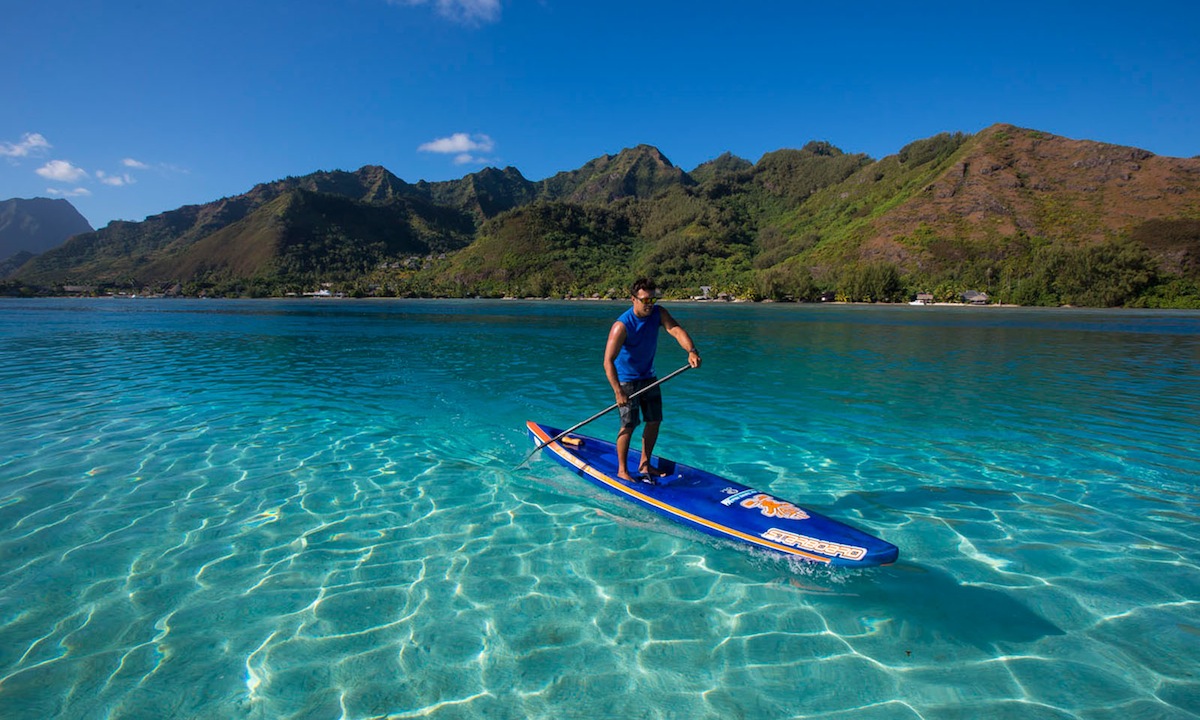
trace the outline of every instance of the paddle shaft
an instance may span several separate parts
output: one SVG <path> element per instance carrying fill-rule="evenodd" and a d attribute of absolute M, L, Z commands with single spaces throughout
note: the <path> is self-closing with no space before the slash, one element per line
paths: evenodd
<path fill-rule="evenodd" d="M 620 404 L 614 404 L 583 421 L 561 432 L 553 438 L 536 446 L 516 468 L 522 467 L 538 451 L 580 428 L 618 408 Z M 647 386 L 628 396 L 631 401 L 644 393 L 691 368 L 690 363 Z"/>

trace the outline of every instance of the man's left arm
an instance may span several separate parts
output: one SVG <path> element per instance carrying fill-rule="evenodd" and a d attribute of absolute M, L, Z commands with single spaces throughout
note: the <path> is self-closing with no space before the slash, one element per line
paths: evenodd
<path fill-rule="evenodd" d="M 662 325 L 688 354 L 689 365 L 693 368 L 699 368 L 701 364 L 701 358 L 695 344 L 686 330 L 673 317 L 665 308 L 660 308 Z"/>

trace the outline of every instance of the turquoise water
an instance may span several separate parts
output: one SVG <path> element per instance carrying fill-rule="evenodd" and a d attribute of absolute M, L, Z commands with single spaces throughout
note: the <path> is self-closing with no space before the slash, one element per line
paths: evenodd
<path fill-rule="evenodd" d="M 704 367 L 668 382 L 661 452 L 850 522 L 899 546 L 902 560 L 889 568 L 849 571 L 795 564 L 719 543 L 621 505 L 543 457 L 514 470 L 527 451 L 526 418 L 567 427 L 613 402 L 599 364 L 608 324 L 624 306 L 601 303 L 426 301 L 299 301 L 3 300 L 0 307 L 0 716 L 6 718 L 1085 718 L 1200 718 L 1200 453 L 1200 314 L 1119 311 L 693 304 L 672 306 L 704 352 Z M 686 362 L 664 335 L 660 375 Z M 611 414 L 586 432 L 613 434 Z"/>

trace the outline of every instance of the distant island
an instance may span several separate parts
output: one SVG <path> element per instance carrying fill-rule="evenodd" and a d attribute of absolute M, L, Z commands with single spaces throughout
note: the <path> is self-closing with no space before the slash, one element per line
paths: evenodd
<path fill-rule="evenodd" d="M 64 199 L 34 198 L 14 198 L 0 201 L 0 278 L 4 278 L 15 271 L 35 256 L 59 246 L 72 236 L 94 231 L 92 227 L 71 203 Z"/>
<path fill-rule="evenodd" d="M 515 168 L 487 168 L 454 181 L 406 183 L 382 167 L 322 172 L 257 185 L 247 193 L 85 233 L 0 271 L 0 294 L 21 296 L 67 294 L 158 294 L 217 297 L 275 297 L 323 294 L 362 297 L 619 297 L 633 276 L 651 274 L 670 297 L 722 296 L 746 300 L 890 302 L 978 302 L 1054 306 L 1200 308 L 1200 158 L 1167 158 L 1142 150 L 999 124 L 975 134 L 945 133 L 912 142 L 896 154 L 877 160 L 820 142 L 768 153 L 755 163 L 726 153 L 687 172 L 675 166 L 656 148 L 642 144 L 539 181 L 528 180 Z"/>

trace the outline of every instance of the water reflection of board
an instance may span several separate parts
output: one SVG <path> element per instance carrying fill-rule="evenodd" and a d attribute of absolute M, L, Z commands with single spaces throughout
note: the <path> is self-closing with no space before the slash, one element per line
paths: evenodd
<path fill-rule="evenodd" d="M 652 510 L 672 520 L 714 536 L 741 542 L 760 548 L 816 562 L 841 566 L 862 567 L 894 563 L 899 550 L 893 545 L 845 524 L 711 473 L 661 458 L 655 458 L 656 469 L 665 474 L 654 484 L 640 482 L 628 483 L 617 478 L 615 445 L 611 442 L 580 435 L 568 435 L 544 448 L 559 462 L 599 487 Z M 528 420 L 527 427 L 535 444 L 546 443 L 559 434 L 560 430 Z M 641 453 L 631 448 L 629 462 L 632 467 L 638 467 Z"/>

